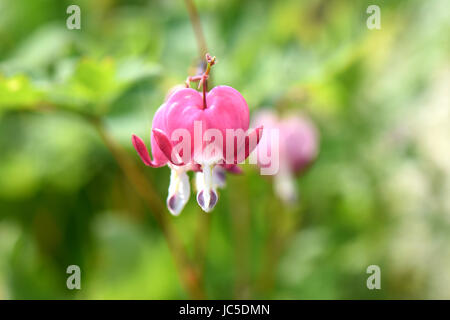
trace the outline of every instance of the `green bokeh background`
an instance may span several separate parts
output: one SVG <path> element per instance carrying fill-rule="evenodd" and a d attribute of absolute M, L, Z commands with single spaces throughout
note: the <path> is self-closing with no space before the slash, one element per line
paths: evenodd
<path fill-rule="evenodd" d="M 193 260 L 198 241 L 206 246 L 204 281 L 208 298 L 348 299 L 421 298 L 450 299 L 450 54 L 448 36 L 450 32 L 450 4 L 447 0 L 279 1 L 198 0 L 197 4 L 209 51 L 219 59 L 212 72 L 214 83 L 233 86 L 245 96 L 252 114 L 265 107 L 282 113 L 298 109 L 314 120 L 320 132 L 320 152 L 315 164 L 297 180 L 301 202 L 296 208 L 286 208 L 274 197 L 271 178 L 261 176 L 255 167 L 245 164 L 243 176 L 228 176 L 227 187 L 220 191 L 220 201 L 211 215 L 210 232 L 197 232 L 205 216 L 193 197 L 179 217 L 169 217 Z M 124 149 L 164 202 L 169 182 L 169 168 L 145 169 L 131 145 L 131 133 L 137 133 L 148 143 L 152 117 L 171 87 L 184 81 L 198 61 L 198 46 L 183 0 L 119 1 L 0 0 L 0 299 L 171 299 L 190 298 L 179 278 L 172 255 L 153 215 L 126 177 L 90 120 L 100 118 L 111 138 Z M 283 246 L 273 254 L 273 233 L 277 226 L 300 221 Z M 67 265 L 78 264 L 82 271 L 82 290 L 66 289 Z M 66 29 L 66 8 L 73 3 L 81 7 L 81 30 Z M 368 30 L 366 8 L 373 3 L 381 7 L 381 30 Z M 381 267 L 381 290 L 366 289 L 367 267 L 373 264 Z"/>

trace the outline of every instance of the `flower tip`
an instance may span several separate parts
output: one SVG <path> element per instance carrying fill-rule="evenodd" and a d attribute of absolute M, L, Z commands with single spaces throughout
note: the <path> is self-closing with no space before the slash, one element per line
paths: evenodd
<path fill-rule="evenodd" d="M 153 167 L 157 166 L 157 164 L 152 161 L 149 155 L 149 153 L 145 144 L 143 140 L 134 134 L 132 134 L 132 142 L 133 146 L 137 152 L 141 159 L 145 165 Z"/>
<path fill-rule="evenodd" d="M 176 195 L 171 195 L 167 200 L 167 207 L 170 213 L 175 216 L 178 216 L 181 212 L 183 208 L 185 203 Z"/>
<path fill-rule="evenodd" d="M 260 126 L 256 128 L 257 139 L 257 143 L 259 143 L 259 142 L 262 137 L 263 131 L 264 131 L 264 127 L 265 126 L 261 125 Z"/>
<path fill-rule="evenodd" d="M 209 196 L 203 192 L 205 190 L 201 190 L 197 195 L 197 201 L 203 211 L 208 212 L 209 212 L 214 208 L 217 203 L 218 197 L 217 193 L 213 190 L 210 190 Z"/>
<path fill-rule="evenodd" d="M 143 140 L 136 135 L 134 134 L 132 134 L 132 142 L 133 146 L 137 149 L 137 146 L 142 143 L 143 144 L 144 144 Z"/>

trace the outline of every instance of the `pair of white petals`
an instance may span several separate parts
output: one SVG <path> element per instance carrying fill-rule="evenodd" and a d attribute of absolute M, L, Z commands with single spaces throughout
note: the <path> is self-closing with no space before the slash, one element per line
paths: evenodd
<path fill-rule="evenodd" d="M 210 212 L 216 204 L 218 200 L 217 188 L 225 186 L 225 171 L 221 167 L 207 164 L 202 166 L 202 172 L 195 172 L 195 179 L 197 194 L 197 201 L 201 208 L 206 212 Z M 178 167 L 170 166 L 171 172 L 169 189 L 168 190 L 167 206 L 169 210 L 173 215 L 178 216 L 184 208 L 190 197 L 190 184 L 186 166 Z"/>

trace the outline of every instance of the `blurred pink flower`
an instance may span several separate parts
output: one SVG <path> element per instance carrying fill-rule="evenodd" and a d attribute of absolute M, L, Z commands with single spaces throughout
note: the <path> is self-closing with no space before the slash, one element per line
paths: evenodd
<path fill-rule="evenodd" d="M 295 177 L 304 171 L 315 159 L 318 153 L 318 133 L 316 128 L 310 120 L 303 116 L 293 114 L 279 119 L 272 111 L 262 111 L 253 119 L 253 126 L 264 126 L 264 132 L 260 141 L 255 151 L 259 167 L 268 167 L 272 163 L 263 161 L 264 157 L 263 153 L 279 152 L 279 169 L 274 179 L 275 192 L 281 199 L 287 203 L 295 203 L 298 199 L 298 193 L 295 181 Z M 279 129 L 279 142 L 277 147 L 273 145 L 268 133 L 275 129 Z"/>

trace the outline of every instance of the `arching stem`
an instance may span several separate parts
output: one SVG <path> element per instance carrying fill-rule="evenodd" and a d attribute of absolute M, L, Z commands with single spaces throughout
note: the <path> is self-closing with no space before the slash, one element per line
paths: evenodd
<path fill-rule="evenodd" d="M 190 86 L 190 82 L 194 82 L 199 81 L 198 88 L 197 86 L 198 91 L 202 86 L 203 96 L 203 109 L 207 108 L 206 98 L 207 90 L 208 90 L 207 86 L 207 82 L 211 68 L 216 62 L 216 57 L 211 55 L 207 53 L 205 56 L 205 58 L 207 62 L 207 66 L 205 72 L 201 75 L 193 76 L 189 76 L 186 81 L 186 87 L 189 88 Z"/>
<path fill-rule="evenodd" d="M 196 7 L 193 0 L 185 0 L 185 2 L 194 31 L 195 36 L 197 41 L 199 53 L 199 56 L 202 57 L 207 53 L 207 47 L 205 38 L 201 24 L 199 15 Z"/>

